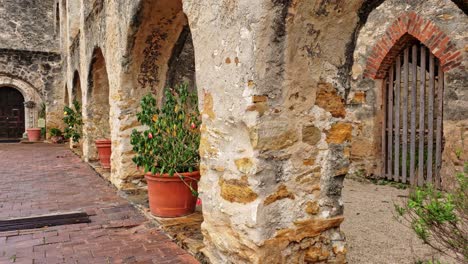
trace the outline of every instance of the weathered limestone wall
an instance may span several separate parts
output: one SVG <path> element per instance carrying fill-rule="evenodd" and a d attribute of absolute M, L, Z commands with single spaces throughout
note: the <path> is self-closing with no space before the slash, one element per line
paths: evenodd
<path fill-rule="evenodd" d="M 351 126 L 344 122 L 344 88 L 337 73 L 345 60 L 346 45 L 352 37 L 360 5 L 352 6 L 322 3 L 308 6 L 290 3 L 260 1 L 252 5 L 251 1 L 224 3 L 209 1 L 187 2 L 184 8 L 189 21 L 195 56 L 196 78 L 204 120 L 201 153 L 203 157 L 201 195 L 204 203 L 206 251 L 214 263 L 245 263 L 284 262 L 288 259 L 294 262 L 324 260 L 343 262 L 345 252 L 343 238 L 338 228 L 343 219 L 340 198 L 341 184 L 347 169 L 346 146 L 349 140 Z M 162 88 L 169 83 L 171 74 L 181 76 L 180 72 L 169 70 L 175 61 L 184 61 L 183 65 L 190 73 L 190 43 L 186 43 L 174 61 L 175 47 L 180 47 L 180 36 L 187 24 L 180 1 L 139 1 L 95 2 L 92 9 L 84 13 L 80 32 L 79 56 L 73 55 L 69 65 L 78 65 L 83 92 L 84 108 L 88 106 L 89 80 L 93 50 L 98 46 L 102 50 L 109 78 L 111 135 L 113 143 L 111 181 L 120 188 L 129 188 L 130 179 L 141 176 L 131 161 L 132 154 L 129 138 L 132 129 L 139 126 L 135 116 L 141 96 L 151 91 L 162 100 Z M 174 79 L 195 79 L 191 74 Z M 72 84 L 73 74 L 68 74 L 67 81 Z M 329 100 L 334 101 L 332 108 L 325 103 Z M 342 21 L 336 25 L 336 16 Z"/>
<path fill-rule="evenodd" d="M 60 86 L 62 78 L 61 73 L 61 60 L 60 55 L 56 53 L 27 51 L 23 50 L 0 49 L 0 76 L 5 76 L 25 82 L 34 87 L 40 97 L 35 99 L 38 109 L 40 102 L 46 102 L 48 108 L 47 127 L 56 127 L 63 128 L 60 115 L 58 115 L 61 111 L 63 97 L 56 88 Z M 32 125 L 37 126 L 36 119 Z"/>
<path fill-rule="evenodd" d="M 62 35 L 62 41 L 66 47 L 67 67 L 66 72 L 70 98 L 78 98 L 76 91 L 79 82 L 82 92 L 83 115 L 85 123 L 83 139 L 84 159 L 89 160 L 96 158 L 95 153 L 94 140 L 97 135 L 96 131 L 108 131 L 100 133 L 99 137 L 110 137 L 113 142 L 111 181 L 119 188 L 132 188 L 131 179 L 143 177 L 131 160 L 133 156 L 129 138 L 131 130 L 140 126 L 136 119 L 136 115 L 141 97 L 145 94 L 153 91 L 161 101 L 163 87 L 184 80 L 194 85 L 193 47 L 185 16 L 182 11 L 182 3 L 178 1 L 119 1 L 111 2 L 99 0 L 87 0 L 82 2 L 81 13 L 81 20 L 75 37 L 66 38 L 74 33 L 71 32 Z M 106 69 L 109 89 L 108 96 L 110 105 L 93 102 L 93 90 L 101 90 L 102 82 L 93 83 L 97 67 L 92 67 L 95 48 L 101 49 L 105 63 L 100 69 Z M 87 122 L 92 119 L 91 112 L 100 113 L 108 113 L 110 128 L 101 127 L 102 122 Z M 69 26 L 68 31 L 73 31 L 69 21 L 61 21 Z M 68 18 L 72 11 L 68 8 Z M 106 95 L 99 94 L 100 99 Z M 79 76 L 80 83 L 75 77 Z M 99 119 L 105 119 L 101 115 Z"/>
<path fill-rule="evenodd" d="M 0 32 L 0 48 L 49 52 L 58 52 L 57 32 L 55 32 L 55 21 L 54 0 L 29 1 L 7 0 L 2 0 L 0 7 L 0 24 L 2 28 Z"/>
<path fill-rule="evenodd" d="M 56 53 L 28 51 L 24 50 L 0 49 L 0 73 L 5 75 L 14 76 L 29 83 L 35 87 L 42 96 L 46 98 L 48 94 L 53 92 L 55 79 L 60 76 L 61 72 L 60 71 L 60 55 Z"/>
<path fill-rule="evenodd" d="M 43 1 L 39 4 L 29 1 L 23 1 L 3 0 L 0 9 L 0 23 L 3 27 L 0 33 L 0 75 L 3 80 L 8 80 L 20 83 L 28 83 L 23 86 L 28 88 L 15 87 L 24 94 L 28 94 L 29 86 L 36 91 L 34 96 L 28 96 L 38 104 L 33 111 L 37 112 L 40 103 L 45 102 L 47 106 L 47 124 L 49 128 L 54 127 L 63 128 L 61 116 L 63 105 L 64 91 L 61 70 L 61 58 L 57 39 L 59 31 L 56 31 L 54 1 L 50 0 Z M 26 127 L 31 126 L 37 126 L 37 114 L 34 114 L 33 120 L 26 123 Z M 6 84 L 0 83 L 0 87 Z"/>
<path fill-rule="evenodd" d="M 200 191 L 203 202 L 204 222 L 202 226 L 206 245 L 205 252 L 213 263 L 295 263 L 324 261 L 344 263 L 344 239 L 338 228 L 342 220 L 341 186 L 348 169 L 349 142 L 351 138 L 351 125 L 344 119 L 346 115 L 344 100 L 347 76 L 341 74 L 346 68 L 348 46 L 352 42 L 362 2 L 326 1 L 308 2 L 282 1 L 241 1 L 218 3 L 211 1 L 184 1 L 184 9 L 189 18 L 195 49 L 197 82 L 203 113 L 202 142 L 200 148 L 202 159 Z"/>
<path fill-rule="evenodd" d="M 67 10 L 67 15 L 68 19 L 64 21 L 68 21 L 67 25 L 68 27 L 68 34 L 69 40 L 71 43 L 76 39 L 78 34 L 79 34 L 80 28 L 80 22 L 82 9 L 81 8 L 81 0 L 77 0 L 79 1 L 66 1 L 67 5 L 68 3 Z"/>
<path fill-rule="evenodd" d="M 370 14 L 367 22 L 360 31 L 354 54 L 354 64 L 352 68 L 352 90 L 348 99 L 348 118 L 353 121 L 354 128 L 351 152 L 352 172 L 365 176 L 381 177 L 381 136 L 382 100 L 381 81 L 363 77 L 368 61 L 374 48 L 387 32 L 392 32 L 391 27 L 400 16 L 412 13 L 425 22 L 413 28 L 421 27 L 421 30 L 415 29 L 410 34 L 419 39 L 434 52 L 438 58 L 443 58 L 443 50 L 452 43 L 454 47 L 454 54 L 458 54 L 460 63 L 456 65 L 458 61 L 453 63 L 456 67 L 446 67 L 445 72 L 444 109 L 444 131 L 445 147 L 443 153 L 443 162 L 442 175 L 453 175 L 455 170 L 462 170 L 463 160 L 467 160 L 467 142 L 468 98 L 466 66 L 466 54 L 465 47 L 468 36 L 467 31 L 467 24 L 468 18 L 456 4 L 449 0 L 441 1 L 415 1 L 405 2 L 394 0 L 386 0 Z M 438 45 L 443 41 L 429 43 L 423 40 L 424 36 L 422 30 L 426 23 L 431 23 L 434 27 L 430 34 L 444 33 L 451 41 L 444 46 Z M 462 155 L 456 158 L 456 150 L 462 150 Z M 432 36 L 427 35 L 427 40 Z M 448 61 L 440 61 L 444 64 Z"/>
<path fill-rule="evenodd" d="M 136 119 L 140 98 L 150 92 L 162 100 L 163 87 L 185 80 L 197 86 L 203 120 L 200 153 L 202 157 L 200 194 L 203 201 L 205 252 L 213 263 L 295 263 L 325 261 L 343 264 L 346 250 L 343 236 L 339 230 L 343 212 L 341 190 L 344 177 L 357 150 L 352 137 L 365 133 L 371 145 L 378 92 L 373 81 L 362 78 L 366 55 L 374 45 L 363 48 L 364 38 L 357 33 L 371 11 L 383 1 L 311 1 L 242 0 L 230 1 L 200 0 L 161 0 L 119 1 L 83 0 L 77 36 L 65 41 L 66 71 L 67 86 L 72 90 L 81 84 L 85 122 L 88 109 L 104 110 L 104 105 L 96 106 L 91 100 L 93 90 L 104 86 L 94 87 L 93 54 L 97 47 L 102 51 L 108 82 L 110 136 L 113 143 L 111 181 L 119 188 L 132 189 L 132 179 L 142 176 L 132 161 L 131 130 L 141 127 Z M 404 3 L 394 0 L 386 0 L 397 9 L 368 24 L 361 32 L 374 32 L 378 36 Z M 458 110 L 464 110 L 465 85 L 453 80 Z M 424 1 L 414 1 L 407 9 L 424 10 Z M 85 129 L 85 148 L 91 148 L 90 130 Z M 442 12 L 449 13 L 452 4 L 439 3 Z M 348 93 L 351 100 L 359 103 L 359 107 L 345 104 Z M 353 82 L 350 77 L 353 60 L 362 67 L 353 67 Z M 380 16 L 373 12 L 368 21 Z M 458 80 L 466 78 L 459 71 Z M 85 151 L 85 160 L 92 156 Z"/>

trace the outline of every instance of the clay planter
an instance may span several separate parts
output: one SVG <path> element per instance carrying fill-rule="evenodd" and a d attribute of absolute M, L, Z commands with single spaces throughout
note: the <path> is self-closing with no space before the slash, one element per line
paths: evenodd
<path fill-rule="evenodd" d="M 98 154 L 102 168 L 109 169 L 111 168 L 110 164 L 111 150 L 111 140 L 109 139 L 99 139 L 95 141 L 95 142 L 98 152 Z"/>
<path fill-rule="evenodd" d="M 190 173 L 179 173 L 186 178 L 184 178 L 185 183 L 181 180 L 179 176 L 175 175 L 171 177 L 167 174 L 158 174 L 154 175 L 150 173 L 145 174 L 145 178 L 147 181 L 150 210 L 152 214 L 158 217 L 168 218 L 184 216 L 193 213 L 195 210 L 197 199 L 186 184 L 190 185 L 195 190 L 197 190 L 200 175 L 199 171 Z"/>
<path fill-rule="evenodd" d="M 28 140 L 32 142 L 35 142 L 40 140 L 41 136 L 41 129 L 39 128 L 28 128 L 27 131 Z"/>

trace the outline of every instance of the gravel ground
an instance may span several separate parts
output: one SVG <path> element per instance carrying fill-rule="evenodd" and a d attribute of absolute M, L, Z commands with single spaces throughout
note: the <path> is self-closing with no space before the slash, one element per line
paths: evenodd
<path fill-rule="evenodd" d="M 439 259 L 444 263 L 454 263 L 449 259 L 443 258 L 427 245 L 423 245 L 412 231 L 395 220 L 394 215 L 394 203 L 402 199 L 408 194 L 408 190 L 400 190 L 391 186 L 385 186 L 359 182 L 354 180 L 346 179 L 344 185 L 343 196 L 345 221 L 341 226 L 347 238 L 348 250 L 347 259 L 350 264 L 358 263 L 361 264 L 370 263 L 375 264 L 392 263 L 414 263 L 419 260 L 431 260 L 432 258 Z"/>

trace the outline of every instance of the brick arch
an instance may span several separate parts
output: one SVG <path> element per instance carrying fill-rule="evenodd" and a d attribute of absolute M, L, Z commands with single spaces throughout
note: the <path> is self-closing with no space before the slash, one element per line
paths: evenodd
<path fill-rule="evenodd" d="M 412 39 L 416 39 L 428 47 L 435 57 L 439 59 L 444 72 L 460 66 L 462 61 L 462 55 L 461 51 L 457 49 L 453 41 L 438 27 L 430 20 L 425 19 L 413 12 L 409 12 L 403 14 L 389 26 L 383 36 L 374 46 L 367 61 L 365 71 L 365 77 L 376 79 L 383 79 L 388 69 L 395 58 L 405 46 L 406 43 Z"/>

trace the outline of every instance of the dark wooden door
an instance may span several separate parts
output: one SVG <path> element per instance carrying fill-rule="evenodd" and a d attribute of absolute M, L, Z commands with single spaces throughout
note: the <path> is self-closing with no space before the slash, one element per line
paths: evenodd
<path fill-rule="evenodd" d="M 21 93 L 17 90 L 13 88 L 6 87 L 2 87 L 0 90 L 0 138 L 6 138 L 10 139 L 21 138 L 25 130 L 24 119 L 24 98 Z"/>

